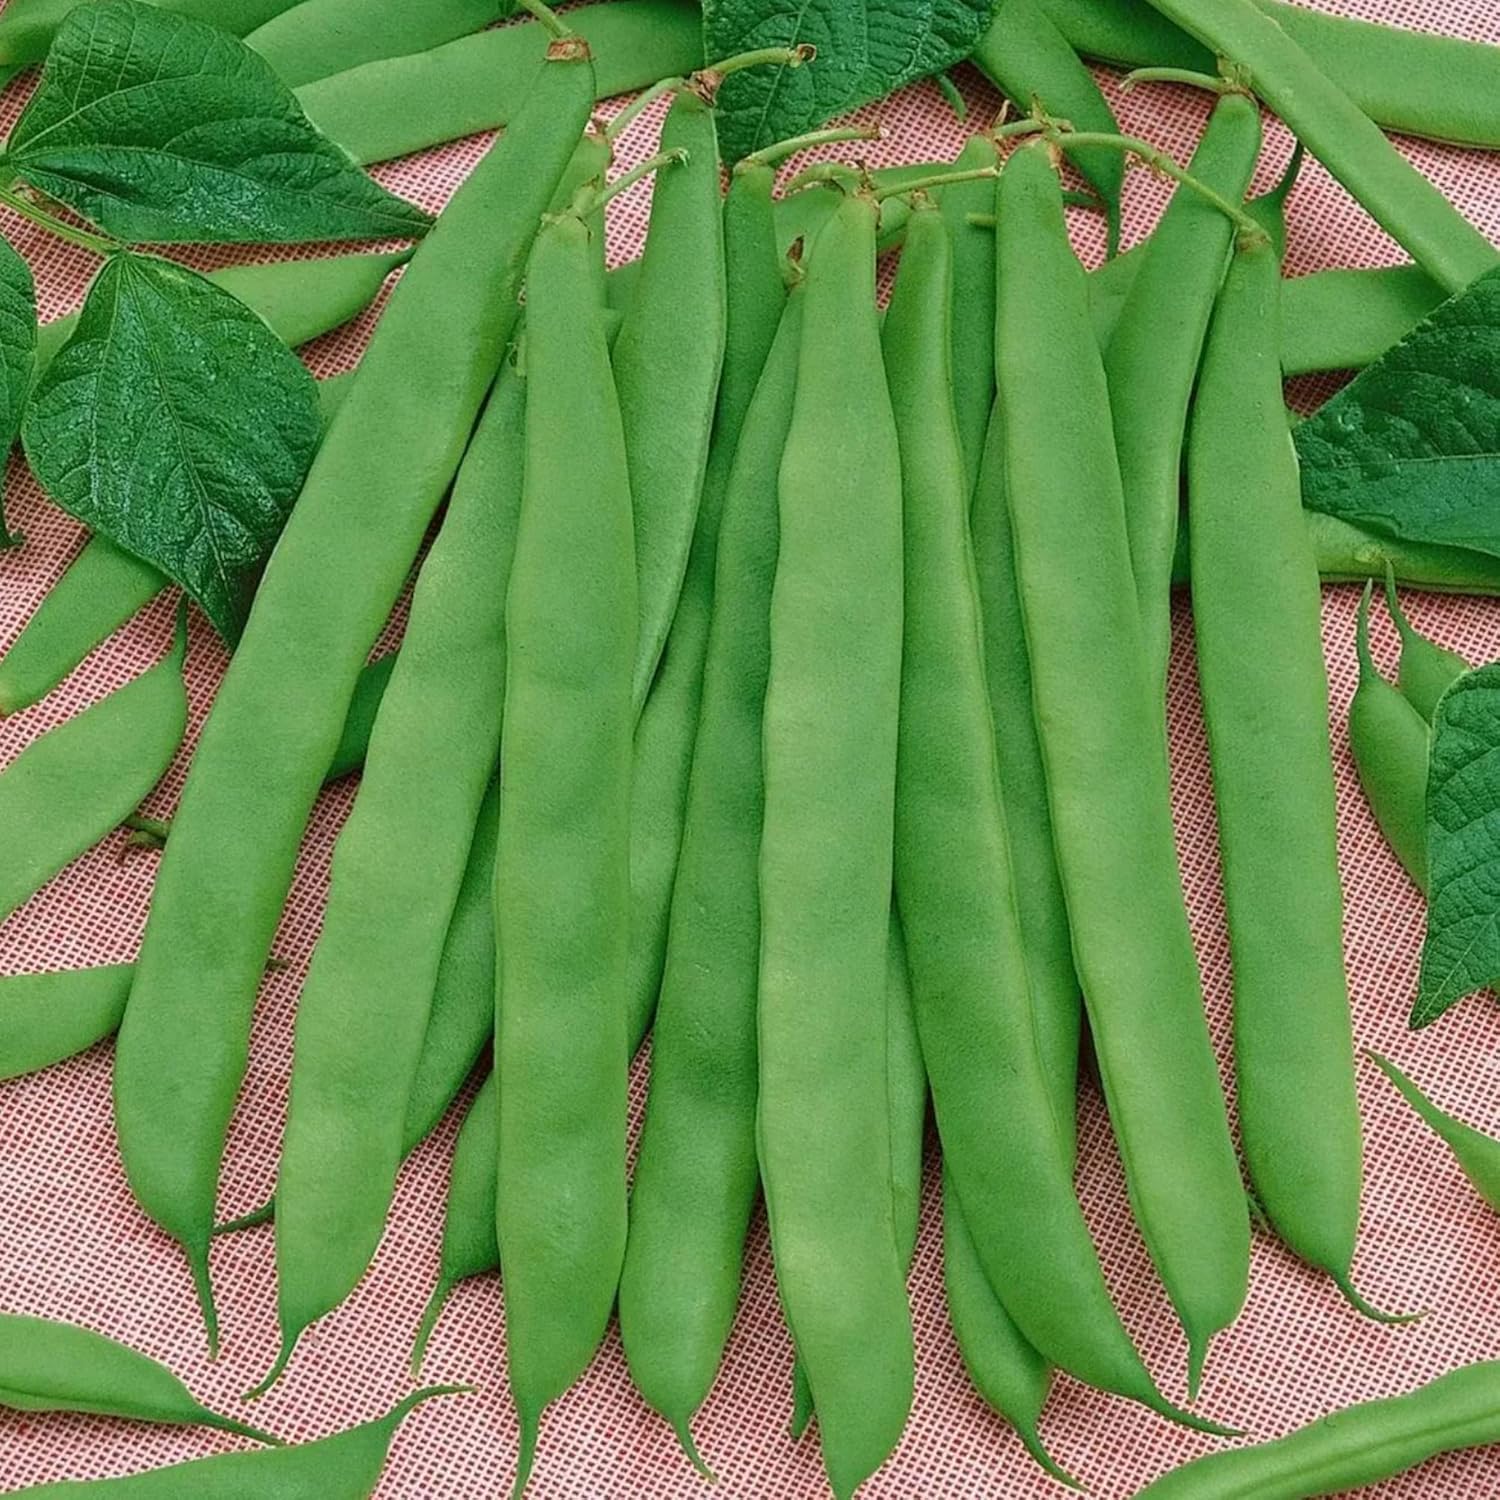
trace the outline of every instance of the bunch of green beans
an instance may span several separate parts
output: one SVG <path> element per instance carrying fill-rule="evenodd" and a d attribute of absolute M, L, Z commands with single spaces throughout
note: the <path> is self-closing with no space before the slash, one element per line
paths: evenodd
<path fill-rule="evenodd" d="M 1350 739 L 1377 821 L 1419 884 L 1429 722 L 1464 663 L 1411 628 L 1394 583 L 1500 593 L 1493 559 L 1395 540 L 1303 510 L 1282 382 L 1287 373 L 1367 363 L 1494 260 L 1491 247 L 1391 150 L 1373 119 L 1482 138 L 1482 109 L 1405 110 L 1391 58 L 1478 57 L 1294 15 L 1276 0 L 1002 0 L 975 58 L 1030 117 L 969 138 L 952 163 L 807 167 L 778 202 L 774 176 L 786 156 L 871 133 L 826 128 L 720 162 L 715 90 L 726 71 L 808 55 L 774 48 L 703 69 L 698 14 L 685 0 L 626 0 L 486 31 L 497 1 L 214 0 L 356 158 L 367 161 L 500 123 L 508 127 L 407 265 L 269 566 L 170 825 L 132 816 L 184 738 L 186 619 L 165 662 L 30 747 L 0 774 L 0 918 L 122 821 L 165 847 L 138 963 L 0 980 L 0 1079 L 45 1068 L 118 1030 L 114 1101 L 126 1176 L 142 1207 L 185 1251 L 213 1346 L 212 1236 L 274 1220 L 281 1346 L 261 1393 L 374 1260 L 402 1163 L 494 1053 L 456 1138 L 436 1286 L 415 1331 L 414 1370 L 458 1281 L 502 1268 L 506 1371 L 517 1418 L 516 1500 L 537 1464 L 544 1415 L 589 1368 L 616 1314 L 631 1381 L 705 1475 L 693 1428 L 728 1346 L 758 1190 L 793 1358 L 792 1433 L 815 1423 L 832 1493 L 852 1498 L 903 1439 L 918 1361 L 905 1281 L 919 1235 L 928 1098 L 937 1125 L 946 1305 L 971 1382 L 1045 1472 L 1068 1485 L 1040 1430 L 1055 1370 L 1211 1436 L 1236 1434 L 1167 1397 L 1117 1308 L 1076 1189 L 1078 1052 L 1085 1016 L 1133 1217 L 1186 1340 L 1188 1403 L 1250 1285 L 1249 1183 L 1270 1230 L 1362 1312 L 1388 1323 L 1354 1288 L 1362 1149 L 1338 866 L 1319 579 L 1384 578 L 1403 653 L 1395 684 L 1374 671 L 1363 596 Z M 322 780 L 361 768 L 296 1020 L 290 1104 L 274 1200 L 216 1227 L 220 1156 L 246 1064 L 252 1008 Z M 1478 1366 L 1269 1445 L 1212 1456 L 1155 1482 L 1146 1495 L 1293 1497 L 1370 1481 L 1453 1446 L 1496 1440 L 1494 1367 Z M 1173 582 L 1189 582 L 1232 961 L 1235 1136 L 1211 1036 L 1177 856 L 1164 706 Z M 0 1404 L 262 1431 L 204 1407 L 154 1362 L 80 1329 L 0 1317 Z M 1413 266 L 1282 280 L 1285 218 L 1301 150 L 1275 192 L 1246 205 L 1262 142 L 1258 94 L 1414 256 Z M 401 1418 L 440 1386 L 340 1436 L 101 1483 L 125 1496 L 369 1495 Z M 93 541 L 0 665 L 0 710 L 31 705 L 164 584 L 149 568 Z M 1117 129 L 1079 50 L 1183 70 L 1223 57 L 1213 110 L 1187 169 Z M 292 343 L 352 316 L 404 256 L 221 273 Z M 1498 1148 L 1376 1061 L 1493 1203 Z M 1155 232 L 1116 255 L 1128 155 L 1179 182 Z M 642 257 L 606 275 L 606 204 L 656 173 Z M 19 0 L 0 20 L 0 61 L 27 62 L 64 0 Z M 1068 238 L 1069 201 L 1107 214 L 1111 259 L 1087 275 Z M 658 151 L 612 180 L 614 140 L 665 99 Z M 429 533 L 399 653 L 364 665 Z M 644 1124 L 631 1170 L 629 1067 L 654 1024 Z M 589 121 L 597 97 L 650 85 L 607 129 Z M 876 257 L 901 245 L 883 319 Z M 1064 157 L 1089 185 L 1069 200 Z"/>

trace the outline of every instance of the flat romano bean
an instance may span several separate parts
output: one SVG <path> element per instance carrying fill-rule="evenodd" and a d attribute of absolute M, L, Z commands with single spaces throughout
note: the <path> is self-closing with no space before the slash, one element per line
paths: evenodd
<path fill-rule="evenodd" d="M 1359 680 L 1349 711 L 1348 724 L 1350 746 L 1361 785 L 1380 831 L 1415 884 L 1424 892 L 1427 888 L 1426 795 L 1430 747 L 1430 727 L 1403 694 L 1377 671 L 1369 650 L 1369 606 L 1374 586 L 1367 582 L 1360 604 L 1356 632 Z"/>
<path fill-rule="evenodd" d="M 1042 145 L 1016 150 L 999 183 L 997 347 L 1008 382 L 1001 404 L 1017 573 L 1058 860 L 1101 1076 L 1138 1224 L 1189 1338 L 1191 1389 L 1196 1391 L 1210 1338 L 1234 1320 L 1246 1294 L 1250 1235 L 1247 1209 L 1202 1003 L 1202 993 L 1176 860 L 1163 715 L 1154 694 L 1130 569 L 1120 479 L 1108 414 L 1108 392 L 1088 313 L 1084 275 L 1067 242 L 1060 186 Z"/>
<path fill-rule="evenodd" d="M 1054 1479 L 1076 1489 L 1076 1483 L 1058 1466 L 1045 1449 L 1038 1425 L 1051 1388 L 1051 1366 L 1024 1337 L 992 1289 L 970 1233 L 949 1174 L 943 1176 L 943 1275 L 949 1315 L 957 1344 L 971 1380 L 984 1401 L 1014 1428 L 1031 1457 Z"/>
<path fill-rule="evenodd" d="M 686 153 L 679 163 L 658 177 L 639 277 L 614 346 L 613 365 L 625 435 L 634 508 L 639 618 L 632 696 L 638 712 L 645 704 L 674 618 L 691 547 L 707 459 L 725 343 L 726 276 L 712 77 L 700 75 L 675 91 L 661 134 L 661 150 Z"/>
<path fill-rule="evenodd" d="M 913 215 L 883 336 L 886 368 L 900 437 L 905 501 L 905 618 L 895 832 L 896 897 L 909 944 L 914 1008 L 948 1174 L 988 1281 L 1031 1345 L 1081 1379 L 1178 1416 L 1156 1389 L 1116 1313 L 1071 1183 L 1071 1152 L 1053 1118 L 1054 1101 L 1041 1069 L 985 680 L 979 597 L 967 535 L 967 497 L 949 387 L 950 262 L 946 227 L 934 210 L 918 208 Z"/>
<path fill-rule="evenodd" d="M 1442 193 L 1404 158 L 1334 79 L 1345 76 L 1342 60 L 1331 60 L 1331 77 L 1253 0 L 1150 0 L 1153 6 L 1244 71 L 1252 87 L 1358 202 L 1440 285 L 1455 293 L 1495 266 L 1500 254 Z M 1442 90 L 1447 84 L 1438 73 L 1430 86 Z"/>
<path fill-rule="evenodd" d="M 126 964 L 0 978 L 0 1081 L 35 1072 L 82 1052 L 114 1033 L 125 1006 L 134 971 L 133 965 Z"/>
<path fill-rule="evenodd" d="M 327 908 L 298 1006 L 289 1110 L 276 1191 L 277 1258 L 282 1349 L 261 1390 L 281 1374 L 302 1331 L 341 1302 L 364 1273 L 382 1234 L 406 1140 L 406 1108 L 416 1079 L 444 947 L 484 798 L 498 758 L 506 664 L 505 597 L 521 502 L 521 442 L 526 404 L 525 383 L 509 362 L 496 382 L 454 483 L 442 524 L 417 575 L 403 642 L 372 729 L 355 805 L 335 844 Z M 401 851 L 418 849 L 421 859 L 400 858 Z"/>
<path fill-rule="evenodd" d="M 300 0 L 245 35 L 245 43 L 264 58 L 292 88 L 376 60 L 422 52 L 485 28 L 514 6 L 498 0 L 391 0 L 373 9 L 363 0 Z"/>
<path fill-rule="evenodd" d="M 373 62 L 298 88 L 297 99 L 313 122 L 365 166 L 475 133 L 508 125 L 546 48 L 546 32 L 534 22 L 483 31 L 428 51 Z M 570 11 L 569 21 L 598 54 L 597 97 L 602 99 L 643 88 L 666 76 L 685 74 L 703 65 L 702 17 L 698 6 L 687 0 L 615 0 Z"/>
<path fill-rule="evenodd" d="M 494 1072 L 488 1074 L 464 1117 L 453 1153 L 440 1254 L 439 1279 L 422 1315 L 410 1358 L 413 1375 L 419 1374 L 436 1325 L 450 1295 L 460 1282 L 499 1267 L 499 1251 L 496 1228 L 496 1181 L 495 1162 L 499 1128 L 499 1094 Z"/>
<path fill-rule="evenodd" d="M 207 721 L 160 868 L 132 993 L 115 1052 L 116 1121 L 129 1182 L 145 1210 L 184 1246 L 214 1338 L 208 1259 L 220 1156 L 246 1063 L 255 996 L 307 821 L 362 666 L 401 589 L 429 522 L 459 466 L 470 432 L 514 329 L 525 254 L 586 124 L 593 98 L 593 71 L 586 43 L 568 36 L 554 42 L 519 119 L 460 188 L 416 254 L 363 356 L 359 378 L 325 440 L 257 593 L 245 632 Z M 411 401 L 413 370 L 424 371 L 423 401 Z"/>
<path fill-rule="evenodd" d="M 991 22 L 970 57 L 1025 116 L 1039 106 L 1052 118 L 1066 120 L 1078 131 L 1117 133 L 1120 126 L 1094 78 L 1046 10 L 1043 0 L 998 0 Z M 1064 138 L 1062 149 L 1103 202 L 1108 222 L 1107 254 L 1111 259 L 1118 249 L 1125 160 L 1118 152 L 1098 146 L 1069 147 Z"/>
<path fill-rule="evenodd" d="M 772 603 L 764 740 L 765 813 L 760 856 L 761 933 L 758 1143 L 778 1286 L 818 1413 L 824 1464 L 836 1496 L 847 1497 L 887 1458 L 904 1428 L 913 1388 L 913 1343 L 892 1203 L 884 1016 L 868 1002 L 884 982 L 888 937 L 900 652 L 900 458 L 880 351 L 874 292 L 877 204 L 858 190 L 848 195 L 809 251 L 796 397 L 779 476 L 780 547 Z"/>
<path fill-rule="evenodd" d="M 0 63 L 22 66 L 43 60 L 59 24 L 80 0 L 11 0 L 0 19 Z M 145 0 L 166 10 L 203 20 L 240 36 L 296 4 L 299 0 Z"/>
<path fill-rule="evenodd" d="M 1468 41 L 1317 11 L 1283 0 L 1258 0 L 1260 7 L 1326 72 L 1331 74 L 1365 114 L 1387 129 L 1468 145 L 1500 148 L 1500 48 L 1482 42 Z M 1142 0 L 1040 0 L 1077 50 L 1099 59 L 1131 67 L 1171 67 L 1203 73 L 1215 72 L 1215 54 Z"/>
<path fill-rule="evenodd" d="M 1300 1257 L 1328 1274 L 1352 1304 L 1369 1313 L 1350 1281 L 1360 1207 L 1362 1160 L 1351 1019 L 1342 944 L 1343 905 L 1337 857 L 1336 814 L 1317 566 L 1302 519 L 1298 468 L 1286 431 L 1279 359 L 1280 265 L 1271 243 L 1262 241 L 1237 248 L 1216 305 L 1202 363 L 1188 447 L 1188 487 L 1194 586 L 1192 598 L 1199 678 L 1212 767 L 1233 975 L 1235 1060 L 1242 1146 L 1254 1191 L 1277 1235 Z"/>
<path fill-rule="evenodd" d="M 79 1482 L 67 1481 L 33 1487 L 25 1492 L 35 1497 L 70 1496 L 88 1490 L 108 1500 L 245 1500 L 251 1496 L 264 1500 L 366 1500 L 375 1492 L 398 1426 L 420 1404 L 437 1396 L 469 1393 L 469 1386 L 435 1386 L 415 1392 L 400 1402 L 387 1416 L 323 1439 L 295 1446 L 215 1456 L 117 1478 Z"/>
<path fill-rule="evenodd" d="M 407 1155 L 435 1129 L 468 1078 L 493 1033 L 495 959 L 493 881 L 498 825 L 499 781 L 493 782 L 483 803 L 442 952 L 424 1040 L 406 1110 L 402 1155 Z M 272 1221 L 275 1209 L 274 1198 L 251 1212 L 216 1226 L 215 1234 L 233 1233 Z M 492 1179 L 493 1148 L 486 1169 Z M 488 1219 L 493 1222 L 493 1183 Z"/>
<path fill-rule="evenodd" d="M 754 1130 L 757 1072 L 755 1027 L 759 942 L 757 879 L 761 814 L 761 725 L 777 532 L 775 478 L 791 417 L 800 335 L 800 293 L 787 307 L 768 353 L 763 341 L 767 313 L 775 320 L 785 296 L 770 230 L 768 169 L 735 176 L 727 234 L 731 280 L 729 341 L 721 403 L 730 470 L 711 458 L 718 496 L 705 489 L 704 515 L 715 535 L 703 535 L 684 599 L 706 631 L 693 669 L 701 678 L 701 713 L 695 714 L 686 809 L 678 812 L 681 847 L 663 916 L 671 919 L 652 1052 L 652 1072 L 636 1173 L 620 1302 L 621 1337 L 637 1388 L 690 1445 L 690 1421 L 712 1385 L 738 1301 L 743 1246 L 758 1182 Z M 765 368 L 745 401 L 746 378 L 757 363 Z M 674 668 L 675 628 L 663 677 Z"/>
<path fill-rule="evenodd" d="M 1466 1177 L 1491 1209 L 1500 1214 L 1500 1140 L 1465 1124 L 1436 1106 L 1411 1079 L 1392 1063 L 1376 1053 L 1367 1051 L 1365 1055 L 1377 1065 L 1421 1119 L 1448 1147 Z"/>
<path fill-rule="evenodd" d="M 0 714 L 14 713 L 35 703 L 58 685 L 90 652 L 168 585 L 160 571 L 99 536 L 90 539 L 43 601 L 0 662 Z M 209 278 L 257 311 L 284 341 L 295 347 L 339 326 L 370 305 L 391 271 L 411 258 L 405 251 L 386 255 L 350 255 L 231 268 L 209 274 Z M 38 344 L 39 369 L 64 344 L 76 323 L 76 314 L 42 326 Z M 326 398 L 331 381 L 322 382 L 327 420 Z M 347 382 L 340 382 L 341 394 L 347 394 Z"/>
<path fill-rule="evenodd" d="M 610 365 L 602 308 L 591 294 L 591 235 L 584 221 L 571 212 L 549 220 L 536 240 L 527 277 L 527 394 L 524 491 L 507 607 L 507 671 L 502 756 L 504 775 L 495 887 L 497 955 L 496 1074 L 499 1097 L 496 1222 L 505 1278 L 508 1368 L 522 1433 L 514 1494 L 521 1495 L 533 1464 L 542 1412 L 584 1372 L 606 1330 L 618 1283 L 627 1230 L 626 1146 L 627 1070 L 625 987 L 629 932 L 629 805 L 634 707 L 630 698 L 637 612 L 630 487 L 620 406 Z"/>
<path fill-rule="evenodd" d="M 174 645 L 164 660 L 93 706 L 33 741 L 0 775 L 0 825 L 6 829 L 7 851 L 0 879 L 0 920 L 4 919 L 72 861 L 119 825 L 152 789 L 170 765 L 186 730 L 187 702 L 182 676 L 187 640 L 186 609 L 179 615 Z"/>
<path fill-rule="evenodd" d="M 1303 1500 L 1358 1489 L 1406 1471 L 1438 1454 L 1500 1442 L 1500 1361 L 1466 1366 L 1404 1395 L 1352 1405 L 1272 1442 L 1207 1456 L 1170 1472 L 1141 1491 L 1136 1500 Z"/>
<path fill-rule="evenodd" d="M 276 1446 L 280 1439 L 235 1419 L 219 1415 L 198 1402 L 176 1376 L 163 1365 L 117 1341 L 78 1326 L 35 1317 L 0 1312 L 0 1406 L 27 1412 L 74 1412 L 146 1422 L 210 1427 Z"/>
<path fill-rule="evenodd" d="M 1150 662 L 1153 690 L 1164 701 L 1171 642 L 1171 569 L 1180 505 L 1184 439 L 1201 353 L 1234 235 L 1231 220 L 1187 185 L 1179 187 L 1149 241 L 1104 353 L 1104 361 L 1121 478 L 1132 567 Z M 1188 168 L 1194 177 L 1237 205 L 1246 193 L 1260 153 L 1261 131 L 1258 105 L 1245 95 L 1229 91 L 1217 102 Z"/>
<path fill-rule="evenodd" d="M 1397 677 L 1400 691 L 1430 725 L 1433 721 L 1439 700 L 1450 685 L 1470 669 L 1464 658 L 1428 639 L 1413 628 L 1402 609 L 1397 594 L 1393 565 L 1388 565 L 1386 577 L 1386 600 L 1388 612 L 1397 629 L 1402 644 Z"/>

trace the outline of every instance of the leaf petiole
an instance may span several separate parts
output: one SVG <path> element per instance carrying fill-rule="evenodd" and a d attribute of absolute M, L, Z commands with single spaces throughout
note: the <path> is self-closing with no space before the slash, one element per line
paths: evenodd
<path fill-rule="evenodd" d="M 68 243 L 100 256 L 107 257 L 124 248 L 118 242 L 67 224 L 50 214 L 10 187 L 0 187 L 0 202 L 22 217 Z"/>

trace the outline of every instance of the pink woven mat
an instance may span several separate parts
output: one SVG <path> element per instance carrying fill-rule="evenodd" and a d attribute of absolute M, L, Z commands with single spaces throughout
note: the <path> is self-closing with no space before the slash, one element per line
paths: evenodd
<path fill-rule="evenodd" d="M 1257 1237 L 1249 1304 L 1235 1328 L 1215 1343 L 1201 1409 L 1265 1439 L 1352 1401 L 1401 1391 L 1468 1361 L 1500 1357 L 1500 1226 L 1385 1081 L 1362 1068 L 1367 1180 L 1357 1282 L 1379 1306 L 1431 1311 L 1416 1327 L 1382 1328 L 1353 1313 L 1332 1287 L 1265 1236 Z M 226 1409 L 268 1367 L 276 1347 L 272 1233 L 262 1229 L 220 1242 L 213 1261 L 227 1343 L 222 1360 L 209 1364 L 182 1258 L 133 1205 L 118 1165 L 110 1112 L 110 1046 L 0 1091 L 0 1308 L 79 1321 L 166 1360 L 200 1396 Z M 1348 953 L 1357 1039 L 1408 1066 L 1441 1103 L 1482 1128 L 1500 1129 L 1500 1016 L 1489 998 L 1474 999 L 1420 1037 L 1405 1031 L 1423 929 L 1423 905 L 1378 835 L 1355 782 L 1342 727 L 1352 689 L 1355 589 L 1325 591 L 1325 642 L 1332 684 Z M 417 1318 L 434 1282 L 456 1112 L 405 1167 L 385 1244 L 362 1287 L 303 1341 L 287 1377 L 255 1410 L 254 1420 L 298 1441 L 379 1415 L 411 1387 L 405 1366 Z M 942 1300 L 934 1150 L 923 1230 L 910 1282 L 919 1356 L 916 1402 L 902 1447 L 863 1493 L 875 1497 L 1028 1497 L 1058 1493 L 968 1386 Z M 379 1492 L 381 1500 L 487 1500 L 509 1490 L 517 1432 L 505 1390 L 501 1287 L 489 1276 L 458 1289 L 435 1335 L 424 1377 L 477 1383 L 480 1394 L 431 1403 L 406 1422 Z M 757 1222 L 749 1251 L 744 1302 L 721 1377 L 696 1426 L 723 1500 L 826 1495 L 815 1440 L 789 1440 L 791 1350 L 778 1313 L 763 1222 Z M 294 1003 L 316 935 L 332 845 L 355 791 L 348 783 L 322 797 L 275 950 L 288 966 L 268 980 L 258 1013 L 251 1068 L 227 1151 L 220 1207 L 231 1215 L 262 1201 L 272 1186 L 285 1104 Z M 634 1395 L 613 1336 L 584 1381 L 548 1414 L 532 1495 L 539 1499 L 705 1495 L 667 1429 Z M 0 928 L 0 974 L 131 959 L 146 911 L 155 861 L 114 837 L 84 857 Z M 1179 605 L 1169 704 L 1183 870 L 1217 1044 L 1228 1058 L 1229 975 L 1207 766 L 1186 610 Z M 1119 1500 L 1165 1469 L 1215 1446 L 1129 1405 L 1060 1378 L 1043 1424 L 1051 1452 L 1102 1500 Z M 0 1412 L 0 1491 L 46 1480 L 118 1474 L 226 1450 L 233 1438 L 98 1420 Z M 1126 1211 L 1119 1166 L 1095 1088 L 1083 1085 L 1080 1187 L 1122 1310 L 1165 1389 L 1183 1395 L 1185 1347 Z M 80 545 L 81 528 L 47 503 L 14 459 L 7 498 L 27 545 L 0 555 L 0 651 L 6 648 Z M 0 766 L 43 732 L 133 677 L 167 649 L 173 605 L 161 600 L 118 633 L 45 703 L 0 724 Z M 1292 199 L 1289 273 L 1393 261 L 1398 252 L 1317 166 L 1309 165 Z M 887 138 L 863 153 L 874 163 L 951 156 L 964 132 L 933 85 L 909 88 L 879 108 Z M 1500 242 L 1500 156 L 1402 141 L 1401 146 L 1495 240 Z M 1491 0 L 1332 0 L 1323 8 L 1500 43 L 1500 16 Z M 1410 596 L 1414 624 L 1477 663 L 1500 657 L 1500 602 Z M 1193 95 L 1154 87 L 1123 97 L 1108 74 L 1103 80 L 1125 126 L 1186 158 L 1207 106 Z M 35 267 L 46 318 L 77 306 L 93 264 L 5 215 L 0 226 Z M 1500 1449 L 1440 1460 L 1382 1490 L 1391 1497 L 1500 1497 Z M 475 138 L 380 168 L 382 182 L 439 209 L 487 144 Z M 203 621 L 194 619 L 188 672 L 196 723 L 206 711 L 226 658 Z M 370 314 L 305 351 L 318 374 L 351 367 L 374 325 Z M 650 194 L 645 186 L 617 201 L 612 217 L 614 260 L 638 253 Z M 1148 231 L 1165 198 L 1162 185 L 1135 169 L 1127 187 L 1126 243 Z M 1000 100 L 971 68 L 957 74 L 975 124 L 994 118 Z M 1270 185 L 1289 153 L 1285 132 L 1271 128 L 1259 183 Z M 647 153 L 659 115 L 653 112 L 628 134 L 625 164 Z M 1103 250 L 1097 222 L 1078 216 L 1078 246 L 1092 264 Z M 186 751 L 151 806 L 168 813 L 179 790 Z M 1376 650 L 1391 668 L 1395 635 L 1379 620 Z M 8 125 L 27 87 L 21 83 L 0 104 Z"/>

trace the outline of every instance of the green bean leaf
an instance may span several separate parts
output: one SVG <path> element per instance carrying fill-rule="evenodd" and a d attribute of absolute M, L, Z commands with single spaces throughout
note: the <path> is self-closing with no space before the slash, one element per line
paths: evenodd
<path fill-rule="evenodd" d="M 1449 545 L 1500 556 L 1500 509 L 1494 502 L 1500 486 L 1500 271 L 1489 273 L 1449 300 L 1295 431 L 1295 439 L 1302 466 L 1303 499 L 1308 507 L 1383 535 L 1413 542 Z"/>
<path fill-rule="evenodd" d="M 1500 662 L 1461 676 L 1440 699 L 1434 720 L 1427 798 L 1427 831 L 1430 889 L 1428 927 L 1422 956 L 1418 995 L 1409 1022 L 1414 1029 L 1430 1024 L 1463 998 L 1500 980 Z"/>
<path fill-rule="evenodd" d="M 317 386 L 307 370 L 254 312 L 199 274 L 160 259 L 124 252 L 109 258 L 90 290 L 74 333 L 45 370 L 21 428 L 26 454 L 40 484 L 57 504 L 126 551 L 159 569 L 192 595 L 227 641 L 238 638 L 255 573 L 279 534 L 318 445 L 321 423 Z"/>
<path fill-rule="evenodd" d="M 126 243 L 284 243 L 419 236 L 431 223 L 424 211 L 382 189 L 307 120 L 295 98 L 266 63 L 234 36 L 203 22 L 134 0 L 107 0 L 76 6 L 60 26 L 35 93 L 12 133 L 2 165 L 11 173 Z"/>
<path fill-rule="evenodd" d="M 35 370 L 38 329 L 38 316 L 34 283 L 29 267 L 7 240 L 0 236 L 0 454 L 7 452 L 16 439 Z M 5 520 L 3 499 L 0 495 L 0 549 L 19 544 L 21 538 L 10 533 Z"/>
<path fill-rule="evenodd" d="M 802 133 L 918 78 L 940 73 L 967 57 L 989 23 L 994 0 L 904 0 L 898 5 L 875 0 L 808 0 L 793 6 L 770 0 L 704 0 L 705 54 L 713 60 L 767 47 L 816 46 L 819 56 L 802 67 L 755 67 L 728 76 L 720 92 L 718 115 L 722 154 L 731 162 L 762 146 Z"/>

